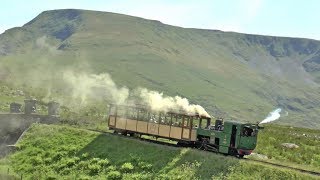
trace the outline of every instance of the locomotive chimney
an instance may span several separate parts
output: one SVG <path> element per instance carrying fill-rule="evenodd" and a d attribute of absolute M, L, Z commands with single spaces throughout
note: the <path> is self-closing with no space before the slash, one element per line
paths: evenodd
<path fill-rule="evenodd" d="M 25 104 L 25 114 L 29 114 L 36 113 L 36 100 L 34 99 L 30 99 L 28 100 L 24 100 Z"/>

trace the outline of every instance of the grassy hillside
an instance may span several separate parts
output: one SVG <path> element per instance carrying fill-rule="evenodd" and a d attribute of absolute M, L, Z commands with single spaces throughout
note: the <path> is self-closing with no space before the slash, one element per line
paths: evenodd
<path fill-rule="evenodd" d="M 85 130 L 77 129 L 64 126 L 34 124 L 18 144 L 18 150 L 6 160 L 11 162 L 10 166 L 15 172 L 15 176 L 33 179 L 36 178 L 62 179 L 60 178 L 71 179 L 75 178 L 82 179 L 173 179 L 244 179 L 242 178 L 258 179 L 262 178 L 269 179 L 315 179 L 315 177 L 283 169 L 263 165 L 259 163 L 240 161 L 239 159 L 212 153 L 200 151 L 192 149 L 169 147 L 122 137 L 97 133 Z M 0 166 L 4 175 L 6 172 L 5 161 L 1 161 Z"/>
<path fill-rule="evenodd" d="M 203 105 L 213 116 L 222 116 L 239 120 L 255 122 L 263 119 L 269 112 L 277 107 L 283 108 L 289 115 L 282 118 L 279 123 L 316 128 L 320 127 L 318 118 L 320 114 L 319 71 L 318 65 L 320 42 L 307 39 L 288 38 L 252 35 L 210 30 L 188 29 L 166 25 L 156 21 L 112 13 L 78 10 L 57 10 L 44 12 L 31 21 L 21 27 L 11 29 L 0 35 L 0 81 L 6 81 L 11 85 L 35 91 L 37 95 L 40 91 L 46 96 L 46 91 L 57 92 L 51 96 L 63 96 L 65 89 L 59 80 L 62 71 L 69 69 L 79 72 L 84 72 L 97 74 L 108 72 L 119 86 L 125 86 L 133 89 L 140 87 L 161 91 L 170 96 L 178 95 L 189 98 L 191 102 Z"/>

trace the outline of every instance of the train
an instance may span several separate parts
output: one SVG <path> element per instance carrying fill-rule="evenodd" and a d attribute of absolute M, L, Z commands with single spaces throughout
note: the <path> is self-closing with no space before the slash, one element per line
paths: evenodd
<path fill-rule="evenodd" d="M 190 147 L 194 147 L 200 149 L 234 156 L 242 158 L 246 155 L 250 155 L 257 145 L 257 138 L 259 130 L 264 128 L 257 124 L 251 123 L 245 123 L 234 121 L 225 121 L 221 118 L 218 118 L 214 121 L 211 117 L 203 116 L 196 114 L 192 114 L 177 112 L 161 112 L 153 111 L 143 106 L 137 106 L 115 105 L 111 104 L 109 107 L 109 113 L 107 122 L 110 130 L 114 130 L 115 133 L 120 133 L 124 135 L 137 136 L 146 135 L 153 136 L 157 138 L 163 138 L 175 141 L 180 145 Z"/>

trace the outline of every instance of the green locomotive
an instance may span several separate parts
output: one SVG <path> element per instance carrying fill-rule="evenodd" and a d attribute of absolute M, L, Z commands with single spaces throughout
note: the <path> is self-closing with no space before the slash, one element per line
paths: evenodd
<path fill-rule="evenodd" d="M 257 124 L 236 122 L 234 121 L 227 121 L 223 122 L 222 118 L 217 119 L 214 124 L 210 117 L 172 112 L 154 112 L 144 107 L 119 106 L 115 105 L 110 105 L 110 110 L 108 120 L 108 128 L 124 135 L 147 135 L 164 138 L 177 141 L 181 145 L 193 147 L 210 151 L 218 152 L 235 156 L 240 157 L 251 154 L 255 147 L 256 147 L 257 141 L 258 130 L 262 128 Z"/>

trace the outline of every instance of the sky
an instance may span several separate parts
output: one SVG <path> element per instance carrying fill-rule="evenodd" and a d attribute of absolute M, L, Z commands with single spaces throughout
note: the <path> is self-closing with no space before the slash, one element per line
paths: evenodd
<path fill-rule="evenodd" d="M 42 12 L 46 10 L 71 8 L 76 9 L 82 9 L 95 10 L 119 13 L 141 17 L 148 19 L 158 20 L 166 24 L 190 28 L 213 29 L 227 31 L 232 31 L 253 34 L 293 37 L 300 37 L 320 40 L 320 15 L 319 10 L 320 4 L 320 0 L 73 0 L 45 0 L 1 0 L 0 7 L 0 34 L 9 28 L 22 26 Z"/>

